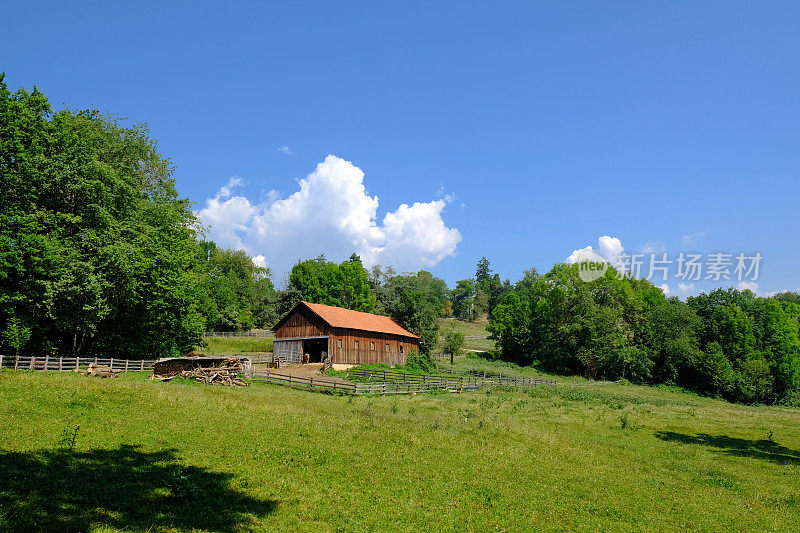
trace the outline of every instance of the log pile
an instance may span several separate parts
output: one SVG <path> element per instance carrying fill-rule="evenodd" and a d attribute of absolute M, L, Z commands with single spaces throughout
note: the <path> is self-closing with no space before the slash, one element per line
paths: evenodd
<path fill-rule="evenodd" d="M 239 377 L 240 365 L 240 360 L 236 358 L 228 358 L 218 365 L 214 366 L 200 366 L 198 365 L 191 369 L 182 369 L 182 365 L 176 365 L 170 368 L 160 368 L 159 373 L 154 373 L 150 379 L 157 379 L 163 381 L 168 381 L 177 376 L 210 385 L 241 386 L 248 386 L 247 382 Z"/>
<path fill-rule="evenodd" d="M 105 365 L 99 365 L 93 362 L 89 364 L 86 370 L 75 369 L 75 372 L 81 373 L 85 375 L 104 378 L 117 378 L 120 371 L 114 370 L 110 367 Z"/>

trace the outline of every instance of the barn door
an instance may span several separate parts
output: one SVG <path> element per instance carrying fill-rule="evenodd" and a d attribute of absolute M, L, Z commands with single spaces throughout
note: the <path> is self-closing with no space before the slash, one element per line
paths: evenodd
<path fill-rule="evenodd" d="M 275 339 L 273 342 L 273 349 L 274 359 L 278 360 L 279 359 L 288 363 L 300 363 L 302 360 L 302 340 L 283 340 Z"/>

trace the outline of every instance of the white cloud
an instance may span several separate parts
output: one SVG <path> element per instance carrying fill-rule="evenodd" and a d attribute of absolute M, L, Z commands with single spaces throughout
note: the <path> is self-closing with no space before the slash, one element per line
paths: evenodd
<path fill-rule="evenodd" d="M 681 238 L 681 243 L 688 245 L 693 245 L 697 243 L 702 238 L 707 235 L 707 231 L 702 231 L 698 232 L 694 232 L 689 234 L 684 234 Z"/>
<path fill-rule="evenodd" d="M 260 203 L 252 203 L 245 196 L 231 196 L 231 189 L 237 185 L 230 182 L 213 197 L 208 199 L 198 214 L 204 224 L 212 226 L 208 236 L 222 246 L 240 248 L 257 257 L 264 256 L 266 262 L 278 274 L 288 271 L 297 260 L 315 257 L 323 253 L 330 259 L 341 261 L 356 251 L 367 266 L 378 263 L 393 266 L 400 271 L 434 266 L 446 257 L 454 255 L 461 236 L 459 229 L 447 227 L 441 216 L 447 202 L 440 200 L 400 205 L 395 211 L 387 213 L 381 222 L 377 222 L 378 198 L 368 195 L 364 183 L 364 173 L 350 162 L 330 154 L 311 174 L 299 181 L 299 190 L 282 200 L 272 195 Z"/>
<path fill-rule="evenodd" d="M 640 252 L 646 254 L 662 253 L 666 252 L 666 244 L 662 241 L 648 241 L 641 247 Z"/>
<path fill-rule="evenodd" d="M 749 290 L 758 295 L 759 284 L 756 282 L 740 281 L 737 286 L 737 289 L 741 291 L 745 290 Z"/>
<path fill-rule="evenodd" d="M 625 269 L 620 256 L 624 251 L 620 239 L 606 235 L 598 238 L 598 247 L 595 251 L 591 245 L 583 248 L 574 250 L 570 256 L 565 260 L 571 263 L 586 261 L 598 261 L 598 256 L 619 270 L 624 273 Z"/>
<path fill-rule="evenodd" d="M 293 153 L 290 148 L 286 145 L 283 145 L 278 148 L 278 151 L 286 155 L 292 156 L 294 154 Z"/>
<path fill-rule="evenodd" d="M 800 288 L 796 288 L 794 289 L 785 289 L 767 292 L 765 297 L 772 297 L 777 295 L 778 294 L 786 292 L 793 292 L 800 293 Z"/>
<path fill-rule="evenodd" d="M 264 268 L 267 267 L 266 260 L 266 258 L 262 255 L 260 254 L 252 258 L 252 260 L 254 264 L 258 267 Z"/>
<path fill-rule="evenodd" d="M 669 284 L 665 283 L 660 285 L 660 289 L 662 290 L 665 295 L 669 295 L 670 289 Z"/>
<path fill-rule="evenodd" d="M 691 283 L 682 283 L 682 282 L 678 284 L 678 291 L 683 295 L 687 295 L 694 291 L 696 287 L 695 288 L 695 284 Z"/>

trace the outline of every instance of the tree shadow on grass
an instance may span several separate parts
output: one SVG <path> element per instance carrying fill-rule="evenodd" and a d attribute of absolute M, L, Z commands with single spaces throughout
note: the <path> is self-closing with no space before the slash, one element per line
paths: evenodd
<path fill-rule="evenodd" d="M 30 453 L 0 452 L 0 531 L 89 531 L 93 525 L 104 524 L 118 529 L 141 530 L 206 530 L 228 532 L 247 525 L 253 517 L 263 517 L 274 511 L 278 501 L 256 499 L 230 486 L 233 474 L 212 472 L 200 467 L 180 465 L 173 449 L 146 453 L 135 446 L 124 445 L 117 449 L 97 449 L 81 452 L 50 450 Z"/>
<path fill-rule="evenodd" d="M 794 450 L 779 444 L 771 440 L 762 439 L 758 440 L 752 440 L 737 438 L 721 435 L 716 436 L 702 433 L 693 436 L 679 433 L 658 431 L 654 435 L 661 440 L 681 442 L 685 444 L 696 444 L 721 449 L 723 453 L 734 456 L 754 458 L 782 464 L 789 464 L 800 465 L 800 450 Z"/>

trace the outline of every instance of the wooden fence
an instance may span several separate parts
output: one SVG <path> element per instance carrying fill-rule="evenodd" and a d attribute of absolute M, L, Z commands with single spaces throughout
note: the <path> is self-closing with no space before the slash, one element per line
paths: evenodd
<path fill-rule="evenodd" d="M 270 331 L 259 331 L 237 332 L 210 332 L 204 332 L 203 337 L 247 337 L 270 338 L 274 338 L 274 333 Z"/>
<path fill-rule="evenodd" d="M 545 385 L 556 385 L 556 381 L 537 378 L 527 377 L 505 376 L 499 373 L 483 372 L 473 372 L 466 375 L 451 374 L 438 376 L 434 375 L 404 373 L 390 370 L 378 370 L 350 369 L 345 376 L 368 382 L 374 381 L 383 382 L 403 382 L 442 383 L 444 389 L 452 383 L 458 384 L 457 389 L 468 389 L 501 386 L 521 387 Z"/>
<path fill-rule="evenodd" d="M 249 376 L 252 381 L 261 381 L 283 385 L 295 388 L 300 388 L 309 390 L 339 392 L 349 394 L 358 394 L 357 389 L 360 384 L 322 377 L 304 377 L 265 370 L 263 371 L 250 371 Z"/>
<path fill-rule="evenodd" d="M 149 372 L 153 370 L 154 360 L 133 360 L 109 358 L 67 358 L 46 356 L 42 357 L 13 357 L 0 355 L 0 368 L 19 370 L 38 370 L 69 371 L 94 363 L 111 367 L 113 370 L 124 371 L 145 371 Z"/>

